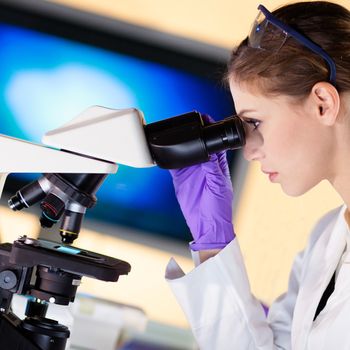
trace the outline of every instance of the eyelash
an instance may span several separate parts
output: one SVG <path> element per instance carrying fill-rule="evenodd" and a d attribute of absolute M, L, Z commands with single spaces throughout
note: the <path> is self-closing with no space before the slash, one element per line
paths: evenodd
<path fill-rule="evenodd" d="M 250 120 L 245 120 L 246 123 L 252 125 L 253 125 L 253 130 L 259 129 L 258 128 L 261 122 L 255 119 L 248 119 Z"/>

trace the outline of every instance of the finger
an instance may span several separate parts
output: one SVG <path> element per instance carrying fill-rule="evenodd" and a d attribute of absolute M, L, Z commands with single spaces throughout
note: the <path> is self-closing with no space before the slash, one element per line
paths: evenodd
<path fill-rule="evenodd" d="M 208 124 L 215 123 L 215 121 L 211 116 L 206 114 L 202 114 L 201 116 L 203 121 L 204 121 L 205 124 Z"/>
<path fill-rule="evenodd" d="M 221 151 L 223 152 L 218 152 L 217 154 L 219 165 L 224 176 L 225 176 L 229 179 L 231 178 L 230 173 L 229 165 L 227 159 L 227 155 L 225 151 Z"/>
<path fill-rule="evenodd" d="M 173 179 L 179 181 L 183 181 L 187 178 L 188 178 L 193 174 L 197 172 L 198 172 L 200 165 L 198 164 L 196 165 L 195 165 L 178 169 L 170 169 L 169 171 Z"/>

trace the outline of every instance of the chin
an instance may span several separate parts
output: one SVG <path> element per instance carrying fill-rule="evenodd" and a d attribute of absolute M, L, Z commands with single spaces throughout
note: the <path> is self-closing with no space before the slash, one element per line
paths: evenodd
<path fill-rule="evenodd" d="M 295 184 L 287 184 L 289 185 L 283 184 L 281 182 L 281 185 L 283 192 L 287 195 L 291 197 L 298 197 L 303 195 L 313 188 L 316 185 L 308 186 L 302 186 L 300 183 L 299 185 L 294 183 Z"/>

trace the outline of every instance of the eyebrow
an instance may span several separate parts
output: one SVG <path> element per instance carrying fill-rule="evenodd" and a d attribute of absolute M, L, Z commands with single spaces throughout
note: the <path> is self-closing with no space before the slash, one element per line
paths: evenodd
<path fill-rule="evenodd" d="M 238 113 L 237 112 L 237 116 L 241 116 L 243 114 L 252 112 L 256 112 L 256 110 L 250 109 L 244 109 Z"/>

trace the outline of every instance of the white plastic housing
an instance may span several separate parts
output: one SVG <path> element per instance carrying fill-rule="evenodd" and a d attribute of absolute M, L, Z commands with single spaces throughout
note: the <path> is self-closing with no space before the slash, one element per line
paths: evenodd
<path fill-rule="evenodd" d="M 61 127 L 46 133 L 42 139 L 44 144 L 66 150 L 88 155 L 96 158 L 134 167 L 150 167 L 155 165 L 149 150 L 143 127 L 145 123 L 142 112 L 136 109 L 126 109 L 116 110 L 98 106 L 93 106 L 84 111 L 71 121 Z"/>
<path fill-rule="evenodd" d="M 0 173 L 76 173 L 115 173 L 118 165 L 107 162 L 90 158 L 87 156 L 70 153 L 22 140 L 0 134 L 0 152 L 1 156 L 0 165 Z"/>
<path fill-rule="evenodd" d="M 118 168 L 116 164 L 89 158 L 88 156 L 74 154 L 51 148 L 19 139 L 0 134 L 0 199 L 1 197 L 3 188 L 5 184 L 8 173 L 100 173 L 105 174 L 112 173 L 116 173 Z"/>

